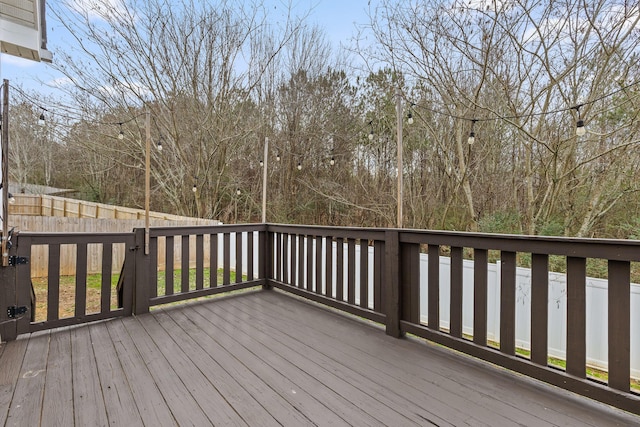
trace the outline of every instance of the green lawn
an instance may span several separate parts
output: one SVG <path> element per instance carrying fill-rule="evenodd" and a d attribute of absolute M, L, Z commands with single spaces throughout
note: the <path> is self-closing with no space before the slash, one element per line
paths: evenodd
<path fill-rule="evenodd" d="M 60 276 L 60 297 L 58 318 L 74 317 L 75 308 L 75 276 Z M 100 312 L 102 274 L 92 274 L 87 276 L 87 285 L 86 310 L 87 314 Z M 48 283 L 46 278 L 32 278 L 36 300 L 36 322 L 43 321 L 47 319 L 47 291 Z M 117 308 L 117 292 L 118 274 L 112 274 L 111 279 L 110 303 L 112 309 Z M 180 293 L 182 271 L 178 269 L 173 272 L 173 293 Z M 158 271 L 158 295 L 165 295 L 166 277 L 164 271 Z M 195 269 L 189 269 L 189 290 L 196 290 L 196 284 Z M 203 283 L 205 288 L 209 287 L 210 269 L 205 268 L 203 272 L 204 279 Z M 217 285 L 223 284 L 223 270 L 219 269 L 217 273 Z M 231 271 L 230 283 L 235 283 L 235 272 Z"/>

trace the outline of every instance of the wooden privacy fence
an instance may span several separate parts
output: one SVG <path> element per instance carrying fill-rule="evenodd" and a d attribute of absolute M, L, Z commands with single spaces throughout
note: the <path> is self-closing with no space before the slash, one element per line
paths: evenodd
<path fill-rule="evenodd" d="M 409 230 L 321 227 L 260 224 L 235 226 L 152 228 L 150 234 L 149 254 L 144 253 L 145 230 L 113 235 L 44 235 L 25 233 L 17 237 L 17 256 L 29 257 L 33 246 L 48 245 L 49 263 L 47 321 L 30 323 L 28 315 L 18 320 L 20 333 L 129 313 L 129 301 L 132 313 L 145 313 L 155 305 L 256 286 L 274 287 L 383 324 L 388 334 L 397 337 L 410 333 L 531 377 L 640 415 L 640 396 L 631 389 L 630 369 L 631 345 L 630 280 L 632 264 L 640 260 L 639 242 L 631 241 L 532 237 Z M 586 377 L 586 269 L 593 260 L 605 263 L 608 282 L 608 317 L 601 320 L 608 332 L 609 367 L 604 381 Z M 87 247 L 93 244 L 102 244 L 103 277 L 113 271 L 113 258 L 109 246 L 117 242 L 127 247 L 118 288 L 124 307 L 117 310 L 105 303 L 90 317 L 85 311 Z M 549 366 L 548 336 L 549 272 L 552 258 L 556 265 L 561 259 L 567 274 L 566 369 Z M 60 276 L 57 264 L 61 245 L 76 245 L 74 317 L 60 320 L 57 310 Z M 487 265 L 494 259 L 500 259 L 499 339 L 495 342 L 487 340 Z M 471 334 L 462 334 L 463 297 L 463 260 L 473 259 L 473 326 Z M 517 304 L 530 304 L 531 320 L 530 354 L 517 351 L 515 337 Z M 447 329 L 442 326 L 440 312 L 440 259 L 443 255 L 450 258 L 449 320 Z M 531 299 L 516 302 L 516 268 L 519 258 L 531 260 Z M 25 285 L 31 275 L 29 263 L 16 266 L 19 305 L 27 305 L 29 294 Z M 420 292 L 427 292 L 427 313 L 420 312 Z M 420 268 L 420 255 L 428 252 L 427 268 Z M 176 254 L 175 241 L 182 242 Z"/>
<path fill-rule="evenodd" d="M 40 231 L 64 233 L 82 233 L 99 234 L 107 232 L 116 233 L 131 233 L 134 228 L 144 228 L 144 220 L 126 220 L 88 219 L 46 217 L 15 216 L 12 223 L 19 230 Z M 30 262 L 32 278 L 47 277 L 49 274 L 47 245 L 35 245 L 32 249 Z M 76 266 L 74 258 L 75 247 L 71 245 L 61 245 L 60 275 L 65 276 L 74 275 Z M 88 258 L 87 273 L 92 274 L 99 274 L 102 270 L 102 265 L 100 247 L 91 245 L 88 249 Z M 151 225 L 155 227 L 179 227 L 188 224 L 182 221 L 150 220 Z M 178 268 L 182 262 L 181 240 L 174 240 L 174 252 L 176 256 L 173 267 Z M 114 246 L 114 260 L 122 261 L 125 256 L 125 246 Z M 162 253 L 164 253 L 165 238 L 158 242 Z M 120 263 L 114 263 L 113 273 L 117 273 Z M 192 251 L 195 251 L 195 239 L 189 242 Z M 160 264 L 161 270 L 165 268 L 164 258 Z M 205 255 L 208 263 L 208 251 Z M 218 224 L 216 220 L 210 223 Z"/>
<path fill-rule="evenodd" d="M 135 228 L 144 228 L 145 210 L 129 208 L 46 195 L 16 194 L 14 203 L 9 206 L 9 226 L 24 232 L 38 232 L 79 233 L 131 232 Z M 150 212 L 150 224 L 155 227 L 202 226 L 218 225 L 220 221 L 186 217 L 155 212 Z M 31 273 L 33 278 L 45 277 L 49 274 L 47 260 L 48 254 L 44 246 L 33 247 L 31 262 Z M 75 271 L 75 264 L 73 261 L 74 247 L 64 244 L 61 248 L 60 274 L 64 276 L 73 275 Z M 89 274 L 96 274 L 103 271 L 98 246 L 89 246 L 88 251 L 88 264 L 87 269 Z M 122 246 L 115 246 L 114 259 L 119 260 L 124 259 L 125 253 Z M 176 265 L 180 264 L 182 260 L 176 259 Z M 178 246 L 175 253 L 181 253 Z M 119 263 L 114 263 L 114 267 Z"/>
<path fill-rule="evenodd" d="M 14 194 L 15 202 L 9 205 L 9 216 L 15 215 L 51 217 L 80 218 L 107 219 L 132 220 L 143 220 L 145 216 L 145 210 L 111 205 L 49 195 Z M 192 224 L 203 225 L 210 225 L 219 221 L 187 217 L 151 211 L 149 215 L 151 220 L 176 221 L 188 221 Z"/>

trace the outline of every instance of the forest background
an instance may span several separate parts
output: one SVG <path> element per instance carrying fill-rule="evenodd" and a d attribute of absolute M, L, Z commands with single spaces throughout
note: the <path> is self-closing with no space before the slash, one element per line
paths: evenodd
<path fill-rule="evenodd" d="M 640 164 L 640 68 L 640 7 L 637 1 L 615 0 L 508 0 L 385 0 L 368 2 L 368 24 L 355 26 L 350 43 L 333 46 L 325 29 L 308 21 L 308 14 L 294 13 L 293 3 L 279 2 L 277 8 L 260 1 L 68 0 L 48 4 L 48 16 L 74 38 L 71 48 L 55 51 L 53 67 L 66 78 L 56 97 L 18 86 L 11 89 L 10 178 L 21 185 L 38 184 L 74 189 L 85 200 L 134 207 L 144 207 L 145 111 L 150 110 L 153 146 L 151 162 L 151 210 L 231 222 L 260 222 L 261 213 L 264 140 L 269 137 L 267 189 L 268 222 L 352 226 L 392 226 L 396 223 L 397 189 L 397 101 L 403 106 L 403 224 L 413 228 L 588 237 L 640 238 L 640 183 L 636 178 Z M 584 125 L 585 135 L 576 135 L 577 124 Z"/>

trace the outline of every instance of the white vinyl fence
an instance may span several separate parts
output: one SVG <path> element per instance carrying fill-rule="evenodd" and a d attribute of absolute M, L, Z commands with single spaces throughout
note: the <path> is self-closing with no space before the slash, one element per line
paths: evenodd
<path fill-rule="evenodd" d="M 586 341 L 587 365 L 606 370 L 608 365 L 608 330 L 607 325 L 608 307 L 607 280 L 591 278 L 587 278 L 586 291 Z M 548 329 L 548 350 L 550 356 L 565 359 L 566 351 L 566 274 L 550 272 L 549 276 Z M 518 348 L 530 349 L 531 314 L 531 270 L 524 268 L 517 268 L 516 277 L 516 344 Z M 500 299 L 500 262 L 488 265 L 488 305 L 487 336 L 489 340 L 499 341 L 500 331 L 499 311 Z M 640 284 L 631 284 L 631 377 L 640 379 Z M 463 278 L 463 333 L 473 335 L 473 261 L 465 260 Z M 440 257 L 440 326 L 448 329 L 449 320 L 450 257 Z M 421 320 L 426 323 L 427 315 L 427 254 L 421 254 Z"/>

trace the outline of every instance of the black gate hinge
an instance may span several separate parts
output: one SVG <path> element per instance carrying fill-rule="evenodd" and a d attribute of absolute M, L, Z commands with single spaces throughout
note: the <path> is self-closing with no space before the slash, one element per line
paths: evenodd
<path fill-rule="evenodd" d="M 7 308 L 7 317 L 10 319 L 14 319 L 18 316 L 25 314 L 27 311 L 27 307 L 23 306 L 11 306 Z"/>
<path fill-rule="evenodd" d="M 9 265 L 11 266 L 28 264 L 29 262 L 29 258 L 27 257 L 10 256 L 9 259 Z"/>

